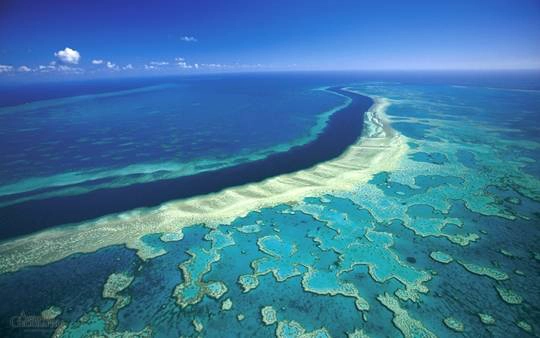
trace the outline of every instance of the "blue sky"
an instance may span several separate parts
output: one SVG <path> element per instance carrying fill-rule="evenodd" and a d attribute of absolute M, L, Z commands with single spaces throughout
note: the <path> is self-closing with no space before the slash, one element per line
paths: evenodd
<path fill-rule="evenodd" d="M 67 1 L 3 0 L 0 6 L 0 76 L 54 77 L 59 75 L 82 76 L 118 76 L 128 74 L 173 74 L 216 71 L 268 70 L 413 69 L 461 69 L 540 68 L 540 0 L 398 1 L 280 1 L 204 1 L 73 0 Z"/>

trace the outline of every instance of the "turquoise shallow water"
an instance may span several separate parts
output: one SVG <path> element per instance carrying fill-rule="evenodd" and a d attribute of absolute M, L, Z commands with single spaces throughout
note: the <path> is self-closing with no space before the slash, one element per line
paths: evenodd
<path fill-rule="evenodd" d="M 394 122 L 393 127 L 409 138 L 409 153 L 394 171 L 378 173 L 367 183 L 347 192 L 319 197 L 308 197 L 297 203 L 264 209 L 215 228 L 197 224 L 184 228 L 181 236 L 149 234 L 144 238 L 146 243 L 167 253 L 143 262 L 132 250 L 119 246 L 104 248 L 94 253 L 73 256 L 42 267 L 29 267 L 17 272 L 0 275 L 0 298 L 6 300 L 0 306 L 3 329 L 11 336 L 50 335 L 53 329 L 32 330 L 10 326 L 8 319 L 21 314 L 39 316 L 41 311 L 52 306 L 62 311 L 53 323 L 59 335 L 69 337 L 97 334 L 112 336 L 116 334 L 166 337 L 189 336 L 221 337 L 225 336 L 262 337 L 277 335 L 295 337 L 308 332 L 318 336 L 342 337 L 354 332 L 372 337 L 491 337 L 525 337 L 538 335 L 540 318 L 540 173 L 537 162 L 540 157 L 540 136 L 535 118 L 540 116 L 540 92 L 474 87 L 366 82 L 350 86 L 361 93 L 391 99 L 387 113 Z M 276 321 L 270 320 L 274 309 Z"/>

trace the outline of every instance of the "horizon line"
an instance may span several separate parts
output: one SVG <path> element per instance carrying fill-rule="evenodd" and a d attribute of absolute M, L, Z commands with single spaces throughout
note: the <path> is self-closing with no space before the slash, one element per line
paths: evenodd
<path fill-rule="evenodd" d="M 170 73 L 141 73 L 131 74 L 127 73 L 119 74 L 101 74 L 97 75 L 91 74 L 59 74 L 53 77 L 41 77 L 22 78 L 13 74 L 7 74 L 3 77 L 0 77 L 0 85 L 43 83 L 74 82 L 80 82 L 96 80 L 105 80 L 147 78 L 190 77 L 213 75 L 257 74 L 270 73 L 343 73 L 347 72 L 378 73 L 419 73 L 440 72 L 449 74 L 452 73 L 470 73 L 525 72 L 540 73 L 540 67 L 534 68 L 373 68 L 327 69 L 280 69 L 236 70 L 197 71 Z"/>

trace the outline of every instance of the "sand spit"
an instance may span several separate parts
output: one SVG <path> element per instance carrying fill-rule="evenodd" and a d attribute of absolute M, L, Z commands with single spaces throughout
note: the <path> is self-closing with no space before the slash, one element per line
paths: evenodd
<path fill-rule="evenodd" d="M 405 137 L 392 129 L 385 112 L 390 102 L 383 98 L 375 97 L 373 105 L 366 114 L 364 120 L 364 130 L 361 138 L 339 157 L 333 160 L 321 163 L 309 169 L 269 178 L 261 182 L 226 189 L 220 192 L 181 200 L 168 202 L 157 208 L 149 209 L 142 208 L 105 217 L 75 225 L 56 227 L 0 244 L 0 273 L 15 271 L 27 266 L 48 264 L 76 253 L 88 253 L 107 246 L 123 244 L 130 248 L 136 249 L 139 256 L 144 260 L 165 253 L 147 245 L 140 240 L 142 236 L 153 233 L 178 233 L 185 226 L 201 223 L 211 226 L 218 223 L 228 223 L 237 217 L 245 215 L 251 211 L 284 203 L 294 203 L 308 196 L 315 196 L 349 190 L 360 184 L 367 182 L 374 174 L 395 169 L 408 150 Z"/>

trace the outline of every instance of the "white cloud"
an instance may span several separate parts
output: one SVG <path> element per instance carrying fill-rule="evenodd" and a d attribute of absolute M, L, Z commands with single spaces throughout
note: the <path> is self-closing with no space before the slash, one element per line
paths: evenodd
<path fill-rule="evenodd" d="M 176 57 L 175 60 L 176 64 L 181 68 L 186 69 L 193 68 L 193 66 L 187 63 L 184 58 L 180 57 Z"/>
<path fill-rule="evenodd" d="M 109 61 L 107 61 L 106 65 L 108 69 L 117 70 L 120 68 L 115 64 Z"/>
<path fill-rule="evenodd" d="M 200 68 L 215 69 L 231 70 L 238 69 L 252 69 L 271 68 L 271 66 L 270 65 L 258 64 L 242 64 L 238 63 L 230 64 L 210 63 L 208 64 L 204 63 L 199 65 Z"/>
<path fill-rule="evenodd" d="M 221 68 L 226 66 L 221 64 L 211 63 L 213 64 L 202 64 L 202 66 L 212 68 Z"/>
<path fill-rule="evenodd" d="M 84 73 L 84 69 L 77 67 L 73 67 L 65 65 L 60 65 L 56 67 L 57 70 L 62 72 L 76 74 L 80 74 Z M 53 68 L 54 70 L 54 67 Z"/>
<path fill-rule="evenodd" d="M 78 63 L 80 59 L 80 53 L 77 51 L 68 47 L 67 47 L 63 50 L 58 51 L 54 54 L 58 59 L 64 63 L 69 64 L 78 64 Z"/>
<path fill-rule="evenodd" d="M 30 68 L 24 65 L 23 65 L 19 67 L 18 70 L 20 72 L 28 72 L 33 71 Z"/>
<path fill-rule="evenodd" d="M 192 68 L 192 66 L 188 64 L 187 63 L 182 61 L 183 62 L 178 62 L 177 64 L 180 68 L 187 69 Z"/>
<path fill-rule="evenodd" d="M 39 65 L 38 68 L 39 71 L 44 72 L 48 72 L 56 69 L 57 68 L 53 65 Z"/>
<path fill-rule="evenodd" d="M 92 64 L 97 65 L 104 65 L 107 69 L 112 70 L 118 70 L 122 69 L 124 70 L 129 69 L 133 69 L 133 65 L 131 64 L 126 65 L 122 67 L 110 61 L 105 60 L 101 59 L 94 59 L 93 61 L 92 59 Z"/>
<path fill-rule="evenodd" d="M 65 73 L 76 74 L 81 74 L 85 72 L 84 68 L 70 66 L 68 65 L 61 64 L 59 65 L 55 63 L 57 62 L 51 62 L 47 65 L 40 65 L 33 71 L 45 72 L 49 72 L 56 71 Z"/>
<path fill-rule="evenodd" d="M 9 72 L 11 72 L 13 70 L 13 66 L 9 65 L 0 65 L 0 73 Z"/>
<path fill-rule="evenodd" d="M 152 61 L 144 65 L 144 70 L 173 70 L 173 67 L 178 67 L 182 69 L 199 69 L 201 66 L 201 64 L 191 64 L 187 62 L 184 58 L 180 57 L 175 57 L 174 62 L 160 61 Z"/>
<path fill-rule="evenodd" d="M 184 36 L 180 38 L 182 40 L 180 41 L 189 42 L 197 42 L 198 40 L 193 36 Z"/>

